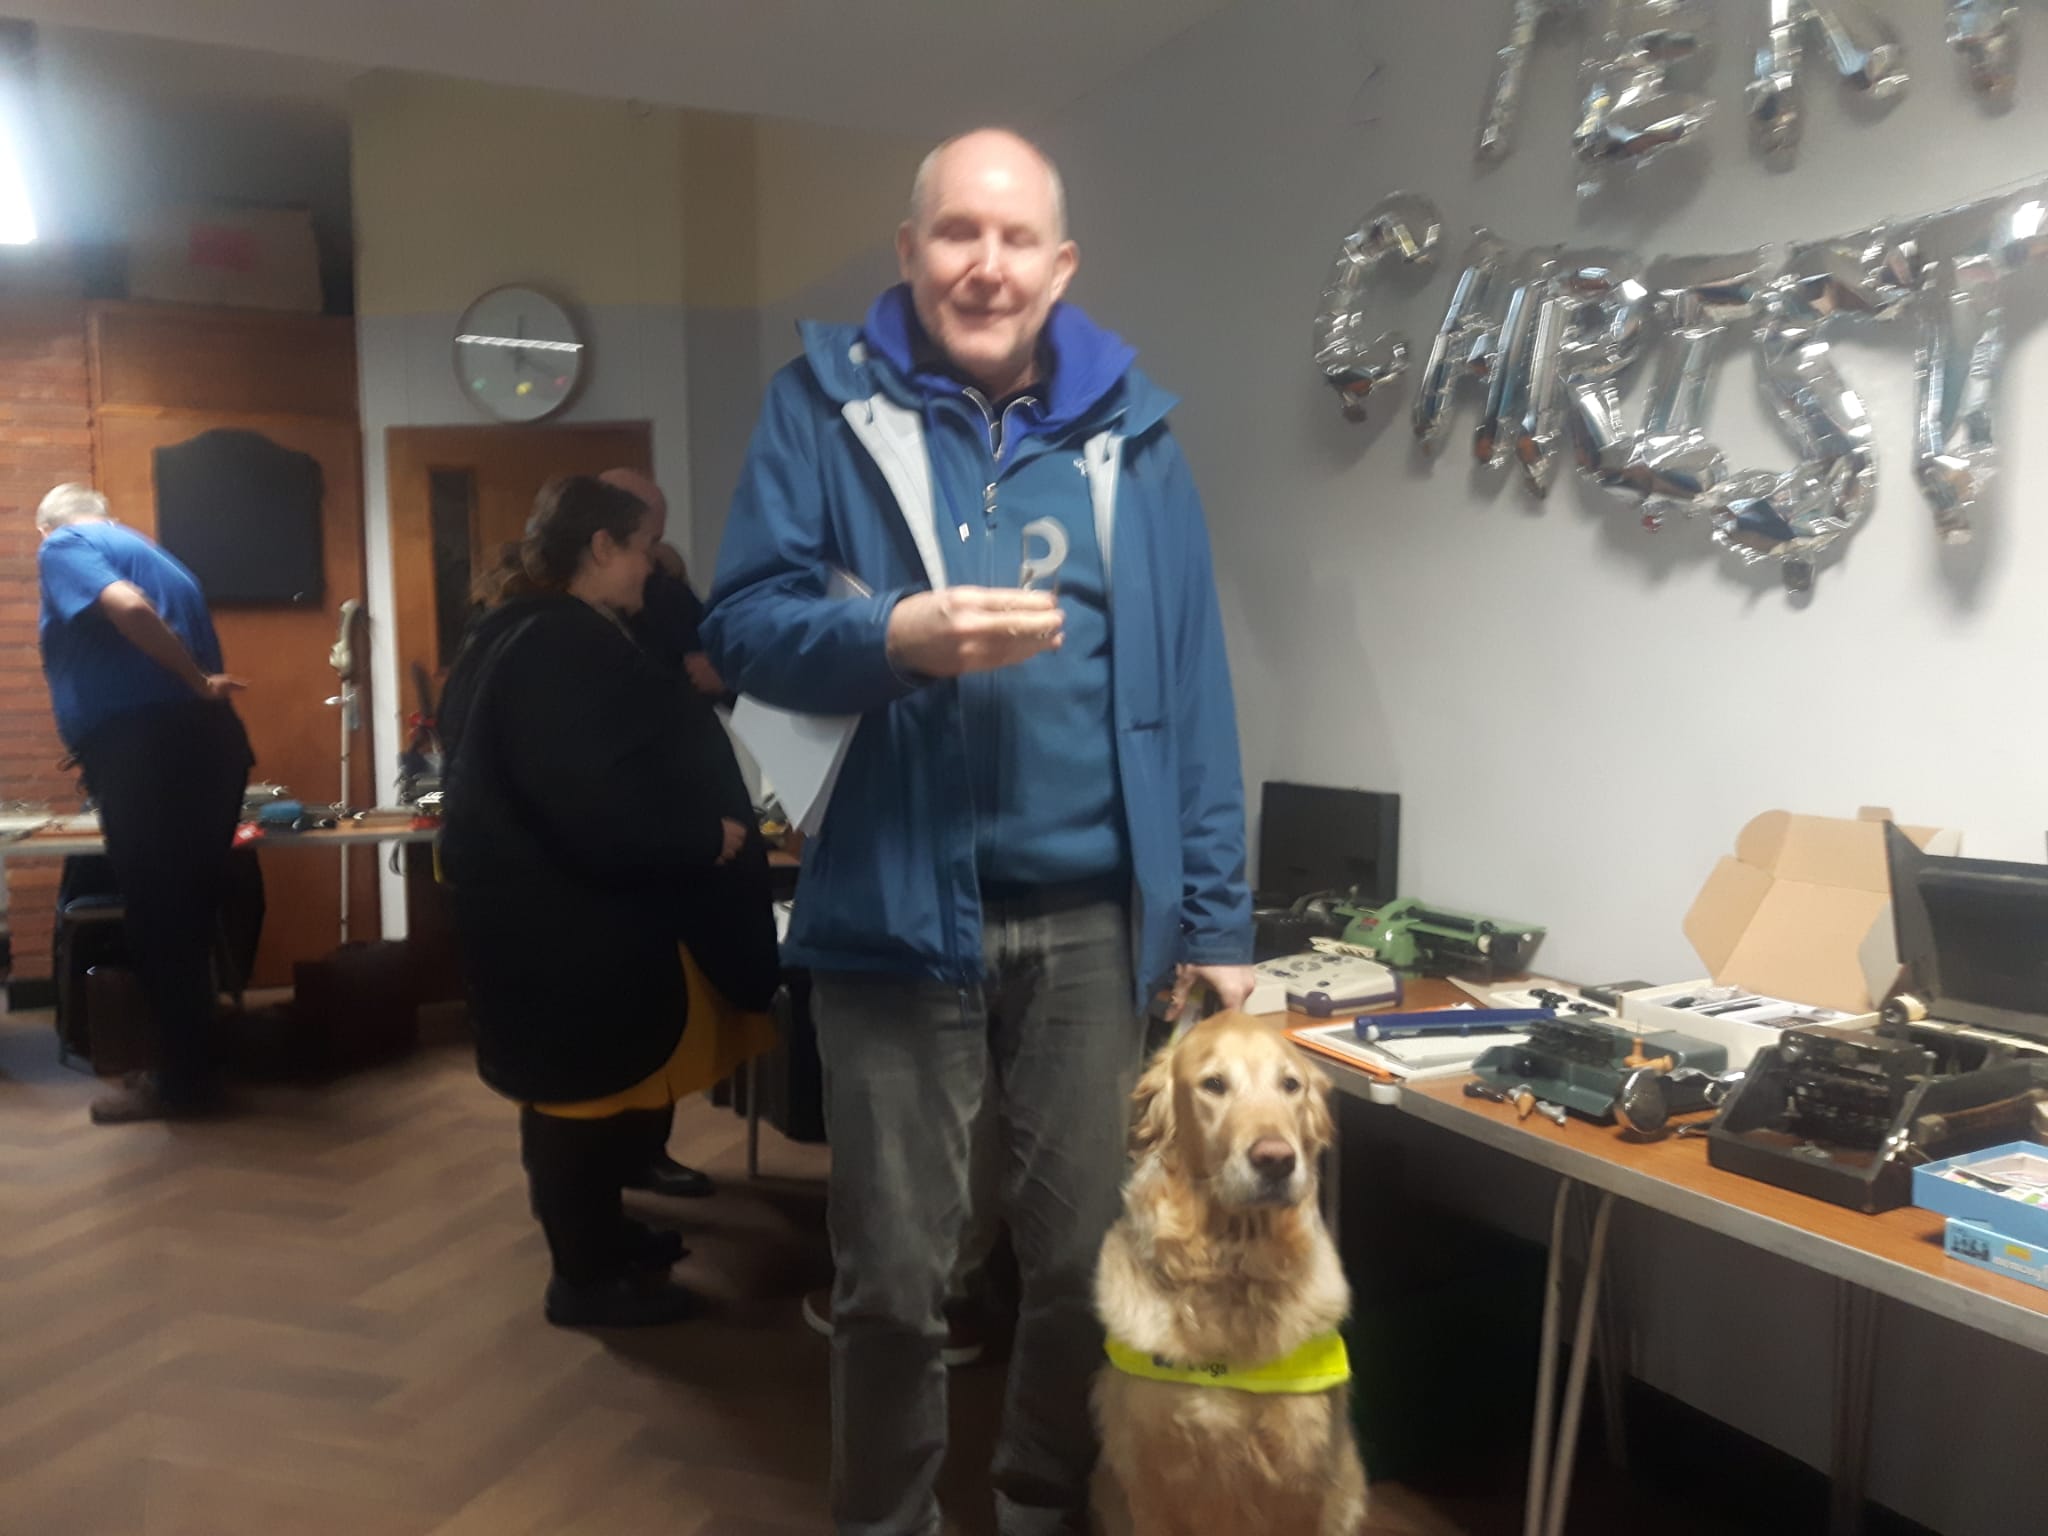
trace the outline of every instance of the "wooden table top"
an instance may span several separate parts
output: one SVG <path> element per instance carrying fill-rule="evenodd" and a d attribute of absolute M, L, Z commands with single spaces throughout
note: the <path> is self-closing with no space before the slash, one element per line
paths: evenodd
<path fill-rule="evenodd" d="M 438 834 L 438 826 L 414 827 L 407 819 L 379 819 L 329 828 L 267 834 L 250 845 L 258 847 L 336 847 L 395 842 L 431 842 Z M 0 860 L 17 857 L 52 857 L 100 851 L 104 846 L 104 833 L 92 828 L 46 828 L 16 838 L 0 840 Z"/>
<path fill-rule="evenodd" d="M 1520 1120 L 1513 1107 L 1466 1097 L 1463 1075 L 1402 1086 L 1397 1105 L 1404 1112 L 1590 1185 L 2048 1354 L 2048 1290 L 1947 1257 L 1943 1247 L 1945 1217 L 1910 1206 L 1872 1216 L 1710 1166 L 1704 1139 L 1671 1137 L 1642 1143 L 1619 1128 L 1571 1116 L 1563 1127 L 1539 1115 Z M 1404 1008 L 1431 1009 L 1467 999 L 1448 982 L 1428 980 L 1412 984 Z M 1326 1058 L 1318 1059 L 1342 1087 L 1361 1096 L 1369 1077 Z"/>

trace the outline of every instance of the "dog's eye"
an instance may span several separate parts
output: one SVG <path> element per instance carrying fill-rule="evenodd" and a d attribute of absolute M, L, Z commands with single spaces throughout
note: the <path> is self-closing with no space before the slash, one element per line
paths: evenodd
<path fill-rule="evenodd" d="M 1214 1096 L 1222 1096 L 1228 1091 L 1228 1082 L 1221 1074 L 1212 1074 L 1202 1080 L 1200 1086 L 1203 1091 Z"/>
<path fill-rule="evenodd" d="M 1284 1078 L 1280 1085 L 1283 1092 L 1289 1095 L 1297 1094 L 1302 1090 L 1303 1084 L 1299 1078 L 1290 1075 Z"/>

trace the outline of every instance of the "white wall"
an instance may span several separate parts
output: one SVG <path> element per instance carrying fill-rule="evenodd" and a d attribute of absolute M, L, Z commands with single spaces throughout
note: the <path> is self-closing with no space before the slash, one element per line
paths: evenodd
<path fill-rule="evenodd" d="M 1645 534 L 1627 507 L 1563 479 L 1545 506 L 1469 460 L 1470 406 L 1434 466 L 1410 448 L 1406 392 L 1349 426 L 1310 366 L 1310 324 L 1336 244 L 1375 199 L 1400 187 L 1429 193 L 1448 216 L 1451 268 L 1475 221 L 1521 244 L 1632 245 L 1646 254 L 1725 251 L 1930 210 L 2048 168 L 2048 16 L 2023 7 L 2030 47 L 2017 109 L 1988 118 L 1967 93 L 1941 37 L 1938 5 L 1882 4 L 1912 44 L 1918 79 L 1909 98 L 1880 120 L 1842 103 L 1815 58 L 1806 146 L 1794 171 L 1772 172 L 1749 153 L 1739 91 L 1766 7 L 1725 5 L 1709 157 L 1660 163 L 1627 193 L 1580 210 L 1568 145 L 1577 44 L 1544 49 L 1530 73 L 1521 151 L 1500 171 L 1479 173 L 1470 154 L 1509 0 L 1244 0 L 1044 130 L 1066 173 L 1084 263 L 1075 297 L 1139 347 L 1142 364 L 1185 399 L 1174 420 L 1207 498 L 1240 698 L 1248 781 L 1280 776 L 1402 792 L 1405 891 L 1549 924 L 1543 963 L 1568 976 L 1686 978 L 1696 969 L 1679 924 L 1699 883 L 1749 815 L 1773 806 L 1844 815 L 1867 803 L 1964 829 L 1968 851 L 2038 859 L 2048 816 L 2048 724 L 2035 708 L 2034 661 L 2048 650 L 2048 530 L 2028 515 L 2048 454 L 2024 425 L 2048 398 L 2039 333 L 2048 269 L 2012 287 L 2013 345 L 2002 396 L 2004 480 L 1971 548 L 1941 550 L 1910 474 L 1910 334 L 1858 338 L 1841 351 L 1876 420 L 1883 484 L 1874 515 L 1822 568 L 1810 603 L 1788 602 L 1770 570 L 1742 573 L 1693 526 Z M 1643 1306 L 1642 1374 L 1655 1384 L 1813 1461 L 1826 1455 L 1827 1283 L 1719 1240 L 1645 1218 L 1626 1223 L 1623 1268 Z M 1872 1486 L 1882 1500 L 1945 1532 L 2038 1529 L 2028 1404 L 2048 1385 L 2048 1362 L 1888 1308 Z M 1792 462 L 1738 356 L 1720 381 L 1715 431 L 1737 465 L 1780 468 Z M 1450 272 L 1387 314 L 1425 349 L 1449 295 Z M 1541 1231 L 1545 1191 L 1496 1169 L 1525 1229 Z"/>
<path fill-rule="evenodd" d="M 1877 423 L 1883 486 L 1873 518 L 1824 565 L 1810 606 L 1787 602 L 1769 571 L 1739 572 L 1697 526 L 1645 534 L 1627 506 L 1564 479 L 1544 507 L 1465 452 L 1476 410 L 1463 409 L 1442 462 L 1423 462 L 1409 443 L 1406 392 L 1349 426 L 1310 367 L 1310 321 L 1336 244 L 1377 197 L 1400 187 L 1429 193 L 1446 212 L 1451 267 L 1476 221 L 1519 243 L 1630 244 L 1647 254 L 1723 251 L 1923 211 L 2048 167 L 2048 40 L 2035 52 L 2019 110 L 1988 120 L 1965 92 L 1941 38 L 1938 6 L 1895 6 L 1920 68 L 1915 90 L 1887 120 L 1858 124 L 1817 77 L 1806 149 L 1793 173 L 1770 172 L 1748 153 L 1738 101 L 1751 34 L 1724 37 L 1708 174 L 1673 158 L 1590 217 L 1575 208 L 1569 134 L 1575 49 L 1546 48 L 1530 76 L 1522 151 L 1497 173 L 1479 174 L 1470 153 L 1506 0 L 1266 0 L 1199 28 L 1047 134 L 1066 161 L 1084 262 L 1077 296 L 1140 346 L 1142 362 L 1186 400 L 1175 419 L 1212 508 L 1252 780 L 1285 776 L 1403 792 L 1407 890 L 1550 924 L 1543 961 L 1569 975 L 1686 977 L 1695 966 L 1678 924 L 1697 885 L 1749 815 L 1774 806 L 1844 815 L 1867 803 L 1964 828 L 1971 852 L 2039 858 L 2048 788 L 2035 763 L 2048 731 L 2012 683 L 2048 640 L 2048 615 L 2026 574 L 2048 559 L 2048 533 L 2023 512 L 2048 460 L 2022 429 L 2048 363 L 2032 327 L 2048 292 L 2048 269 L 2013 287 L 2014 344 L 2002 404 L 2005 480 L 1974 547 L 1939 550 L 1910 472 L 1911 335 L 1902 330 L 1841 349 Z M 1735 465 L 1780 468 L 1793 459 L 1757 401 L 1746 356 L 1722 375 L 1715 428 Z M 1388 305 L 1424 353 L 1449 294 L 1449 271 L 1404 305 Z"/>

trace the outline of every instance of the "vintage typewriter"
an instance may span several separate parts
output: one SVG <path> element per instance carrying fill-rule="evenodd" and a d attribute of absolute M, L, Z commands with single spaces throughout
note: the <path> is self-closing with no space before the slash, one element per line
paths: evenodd
<path fill-rule="evenodd" d="M 1493 1046 L 1477 1057 L 1472 1070 L 1478 1079 L 1504 1092 L 1527 1086 L 1538 1098 L 1599 1122 L 1611 1121 L 1624 1084 L 1635 1071 L 1648 1067 L 1663 1071 L 1689 1067 L 1711 1074 L 1725 1070 L 1728 1061 L 1725 1047 L 1671 1031 L 1643 1031 L 1592 1018 L 1563 1016 L 1531 1024 L 1525 1042 Z"/>
<path fill-rule="evenodd" d="M 1877 1025 L 1795 1027 L 1759 1054 L 1707 1133 L 1713 1165 L 1851 1208 L 1874 1213 L 1910 1202 L 1912 1166 L 2027 1136 L 2036 1102 L 2048 1097 L 2048 866 L 1927 856 L 1893 826 L 1886 831 L 1901 978 Z"/>

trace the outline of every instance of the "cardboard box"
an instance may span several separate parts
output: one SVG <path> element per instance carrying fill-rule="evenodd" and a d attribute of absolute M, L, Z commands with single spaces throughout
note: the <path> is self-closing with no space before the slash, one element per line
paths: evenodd
<path fill-rule="evenodd" d="M 1890 812 L 1866 808 L 1853 820 L 1770 811 L 1757 816 L 1739 832 L 1733 856 L 1724 856 L 1710 874 L 1684 920 L 1684 931 L 1710 974 L 1701 980 L 1624 995 L 1622 1016 L 1647 1028 L 1675 1029 L 1728 1046 L 1731 1069 L 1744 1069 L 1757 1050 L 1776 1042 L 1782 1025 L 1723 1024 L 1667 1005 L 1671 999 L 1717 986 L 1833 1011 L 1835 1023 L 1869 1022 L 1897 972 L 1883 831 Z M 1960 847 L 1960 833 L 1950 830 L 1902 826 L 1917 845 L 1933 853 L 1954 854 Z"/>
<path fill-rule="evenodd" d="M 141 216 L 130 232 L 128 294 L 132 299 L 319 313 L 323 303 L 318 253 L 310 211 L 287 209 L 186 206 L 154 210 Z"/>

